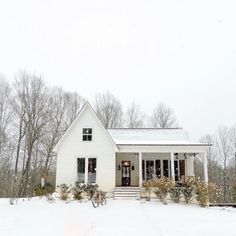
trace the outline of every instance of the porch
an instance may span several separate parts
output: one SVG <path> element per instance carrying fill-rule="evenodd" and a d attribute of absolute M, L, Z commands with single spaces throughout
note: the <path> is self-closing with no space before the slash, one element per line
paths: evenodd
<path fill-rule="evenodd" d="M 184 182 L 186 177 L 194 177 L 194 158 L 201 153 L 170 152 L 157 152 L 153 153 L 149 152 L 126 152 L 120 152 L 116 154 L 116 187 L 141 187 L 143 182 L 152 179 L 165 177 L 170 178 L 177 182 Z M 204 161 L 204 181 L 208 183 L 207 164 L 207 159 L 204 153 L 202 153 Z"/>

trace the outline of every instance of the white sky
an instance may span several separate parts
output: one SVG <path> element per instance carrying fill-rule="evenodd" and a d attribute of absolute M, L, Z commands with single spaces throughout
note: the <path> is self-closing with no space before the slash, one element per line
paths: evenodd
<path fill-rule="evenodd" d="M 81 95 L 92 101 L 95 93 L 109 90 L 120 99 L 125 108 L 134 100 L 138 103 L 143 111 L 149 115 L 157 102 L 163 101 L 174 109 L 180 125 L 188 131 L 193 138 L 197 139 L 207 133 L 213 133 L 219 124 L 230 126 L 236 124 L 236 1 L 218 0 L 130 0 L 108 1 L 80 0 L 42 0 L 38 1 L 26 0 L 0 0 L 0 73 L 4 74 L 8 80 L 12 81 L 19 70 L 25 70 L 42 74 L 49 85 L 54 86 L 60 86 L 69 91 L 76 91 Z"/>

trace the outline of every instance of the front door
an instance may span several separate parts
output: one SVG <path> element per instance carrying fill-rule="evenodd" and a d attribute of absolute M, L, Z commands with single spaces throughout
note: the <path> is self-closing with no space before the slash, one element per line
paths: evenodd
<path fill-rule="evenodd" d="M 131 170 L 130 161 L 122 161 L 122 186 L 130 186 L 131 182 Z"/>

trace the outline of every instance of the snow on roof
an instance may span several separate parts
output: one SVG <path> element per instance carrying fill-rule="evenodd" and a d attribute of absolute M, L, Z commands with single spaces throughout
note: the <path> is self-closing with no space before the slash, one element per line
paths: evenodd
<path fill-rule="evenodd" d="M 181 128 L 126 128 L 116 128 L 114 129 L 107 129 L 108 132 L 114 141 L 117 145 L 206 145 L 208 144 L 200 143 L 195 143 L 191 141 L 187 133 Z"/>

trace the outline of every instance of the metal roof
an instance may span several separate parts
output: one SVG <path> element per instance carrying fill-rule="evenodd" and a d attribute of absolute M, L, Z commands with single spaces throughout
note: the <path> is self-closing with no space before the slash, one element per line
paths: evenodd
<path fill-rule="evenodd" d="M 180 145 L 187 146 L 185 145 L 194 146 L 210 146 L 210 144 L 194 142 L 191 141 L 187 133 L 181 128 L 116 128 L 112 129 L 107 129 L 108 132 L 114 141 L 117 145 L 145 145 L 149 146 L 158 145 Z"/>

